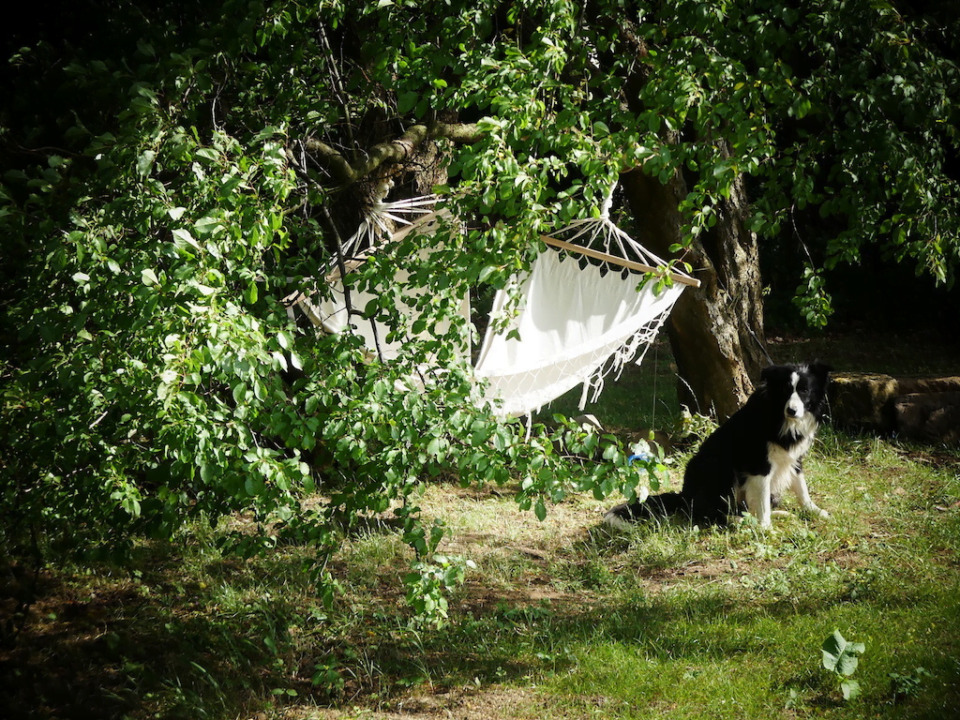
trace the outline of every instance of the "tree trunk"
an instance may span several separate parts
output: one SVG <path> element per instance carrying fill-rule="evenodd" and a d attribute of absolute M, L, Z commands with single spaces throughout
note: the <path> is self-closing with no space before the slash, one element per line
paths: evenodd
<path fill-rule="evenodd" d="M 679 375 L 678 393 L 681 403 L 698 412 L 715 414 L 721 420 L 730 416 L 744 403 L 753 387 L 752 380 L 766 363 L 764 348 L 762 300 L 756 236 L 745 227 L 748 209 L 742 181 L 737 181 L 729 199 L 724 201 L 718 222 L 687 250 L 683 256 L 692 266 L 702 286 L 698 289 L 689 288 L 681 295 L 666 325 Z M 622 176 L 622 182 L 643 243 L 662 258 L 677 257 L 669 248 L 680 241 L 681 216 L 677 204 L 686 194 L 686 184 L 679 174 L 665 184 L 638 169 Z"/>

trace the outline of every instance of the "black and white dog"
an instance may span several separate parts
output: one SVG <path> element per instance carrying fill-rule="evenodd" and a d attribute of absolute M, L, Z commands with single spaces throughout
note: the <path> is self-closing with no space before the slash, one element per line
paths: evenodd
<path fill-rule="evenodd" d="M 830 367 L 819 362 L 806 365 L 771 366 L 763 370 L 760 384 L 743 407 L 707 438 L 687 466 L 681 491 L 651 496 L 644 501 L 614 507 L 603 518 L 608 525 L 623 526 L 632 521 L 683 512 L 697 522 L 724 523 L 730 513 L 748 509 L 764 529 L 770 527 L 772 510 L 788 487 L 795 493 L 804 509 L 824 517 L 829 517 L 810 498 L 802 468 L 802 459 L 810 447 L 826 409 L 826 388 Z"/>

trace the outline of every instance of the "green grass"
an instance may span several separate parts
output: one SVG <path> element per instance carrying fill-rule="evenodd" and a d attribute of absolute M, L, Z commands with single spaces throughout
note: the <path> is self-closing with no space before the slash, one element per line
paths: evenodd
<path fill-rule="evenodd" d="M 813 463 L 812 475 L 825 477 L 821 493 L 835 514 L 831 521 L 807 521 L 798 517 L 779 518 L 774 533 L 761 533 L 748 524 L 729 530 L 697 530 L 677 524 L 641 528 L 603 542 L 597 533 L 572 561 L 581 565 L 581 594 L 589 602 L 551 603 L 549 612 L 527 625 L 531 646 L 517 646 L 515 654 L 534 653 L 540 638 L 551 647 L 563 647 L 560 666 L 549 667 L 541 681 L 545 717 L 589 716 L 585 701 L 600 704 L 606 717 L 770 717 L 786 711 L 799 716 L 864 717 L 949 717 L 958 698 L 960 665 L 957 558 L 960 530 L 957 513 L 937 509 L 955 501 L 960 488 L 955 474 L 933 470 L 900 457 L 889 445 L 834 437 L 828 443 L 837 453 Z M 835 627 L 868 646 L 858 674 L 865 695 L 848 707 L 819 665 L 819 646 Z M 924 668 L 916 698 L 894 704 L 889 673 L 913 674 Z M 558 573 L 565 591 L 572 590 L 573 573 Z M 605 573 L 594 570 L 594 553 L 602 554 Z M 850 479 L 859 484 L 858 493 L 842 492 Z M 830 472 L 852 463 L 850 472 Z"/>
<path fill-rule="evenodd" d="M 599 525 L 603 510 L 613 502 L 577 496 L 551 507 L 543 523 L 517 509 L 510 489 L 465 489 L 444 482 L 429 486 L 420 501 L 426 515 L 446 518 L 451 532 L 441 551 L 471 557 L 477 566 L 450 600 L 450 624 L 438 630 L 416 626 L 404 600 L 401 579 L 411 558 L 397 531 L 384 523 L 348 537 L 329 567 L 341 587 L 332 606 L 324 607 L 304 565 L 310 550 L 290 544 L 249 562 L 218 555 L 218 531 L 198 526 L 174 546 L 142 541 L 133 568 L 59 568 L 44 575 L 28 622 L 13 647 L 0 648 L 0 705 L 14 718 L 338 718 L 647 718 L 952 718 L 960 700 L 960 450 L 906 445 L 824 429 L 807 465 L 812 493 L 831 519 L 805 517 L 791 501 L 767 533 L 748 520 L 727 529 L 699 529 L 675 520 L 613 533 Z M 821 644 L 835 630 L 867 646 L 855 675 L 863 695 L 845 703 L 835 680 L 821 666 Z M 670 471 L 678 482 L 685 457 L 680 455 Z"/>

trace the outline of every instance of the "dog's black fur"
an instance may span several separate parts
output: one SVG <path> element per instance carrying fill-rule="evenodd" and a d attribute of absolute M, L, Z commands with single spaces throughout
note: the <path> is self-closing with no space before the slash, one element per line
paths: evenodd
<path fill-rule="evenodd" d="M 826 389 L 830 366 L 817 362 L 806 365 L 771 366 L 763 370 L 760 384 L 744 406 L 707 438 L 687 466 L 681 491 L 652 496 L 641 502 L 620 505 L 610 510 L 604 518 L 608 524 L 618 526 L 641 519 L 661 517 L 682 511 L 697 523 L 725 523 L 730 513 L 748 509 L 765 528 L 771 525 L 771 508 L 788 487 L 794 491 L 804 508 L 825 517 L 827 513 L 816 506 L 809 497 L 802 468 L 802 459 L 812 443 L 815 432 L 826 411 Z"/>

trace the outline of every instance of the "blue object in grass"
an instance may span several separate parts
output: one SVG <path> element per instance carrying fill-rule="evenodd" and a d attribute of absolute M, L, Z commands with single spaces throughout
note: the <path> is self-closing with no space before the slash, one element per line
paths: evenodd
<path fill-rule="evenodd" d="M 646 452 L 641 452 L 636 454 L 632 455 L 628 458 L 628 465 L 631 464 L 635 460 L 640 460 L 642 461 L 650 459 L 650 454 Z"/>

